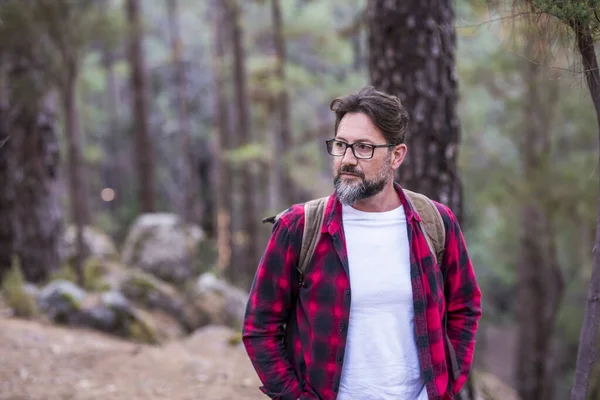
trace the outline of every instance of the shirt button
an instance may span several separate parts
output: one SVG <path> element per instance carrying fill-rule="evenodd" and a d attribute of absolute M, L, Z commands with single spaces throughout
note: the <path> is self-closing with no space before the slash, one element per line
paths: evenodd
<path fill-rule="evenodd" d="M 339 331 L 342 332 L 343 332 L 344 328 L 345 328 L 345 324 L 342 322 L 340 325 Z"/>
<path fill-rule="evenodd" d="M 350 289 L 346 289 L 345 292 L 346 295 L 350 295 Z"/>
<path fill-rule="evenodd" d="M 339 357 L 338 355 L 336 359 L 338 363 L 341 363 L 343 359 L 344 358 L 340 355 Z"/>

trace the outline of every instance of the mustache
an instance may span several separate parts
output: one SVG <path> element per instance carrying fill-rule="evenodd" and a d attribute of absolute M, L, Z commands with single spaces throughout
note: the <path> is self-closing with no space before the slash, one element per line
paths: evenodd
<path fill-rule="evenodd" d="M 338 176 L 339 176 L 343 173 L 345 173 L 352 174 L 364 179 L 364 174 L 360 171 L 349 165 L 343 165 L 339 168 L 338 172 Z"/>

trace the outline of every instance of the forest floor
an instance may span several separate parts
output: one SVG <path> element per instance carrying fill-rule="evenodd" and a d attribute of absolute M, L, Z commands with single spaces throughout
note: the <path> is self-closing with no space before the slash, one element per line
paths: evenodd
<path fill-rule="evenodd" d="M 0 298 L 0 400 L 156 400 L 160 399 L 179 400 L 261 400 L 267 398 L 259 390 L 260 383 L 243 347 L 234 331 L 227 327 L 211 326 L 200 329 L 190 336 L 157 346 L 139 344 L 95 331 L 70 327 L 64 327 L 37 320 L 26 320 L 10 317 Z M 517 394 L 493 375 L 478 373 L 478 400 L 518 400 Z M 495 340 L 497 334 L 489 337 Z"/>
<path fill-rule="evenodd" d="M 187 338 L 158 346 L 140 345 L 90 330 L 62 327 L 37 321 L 30 321 L 0 316 L 0 400 L 84 400 L 100 399 L 117 400 L 148 400 L 159 399 L 180 400 L 265 399 L 258 387 L 260 383 L 241 344 L 232 345 L 228 342 L 234 332 L 224 327 L 209 327 L 199 330 Z"/>

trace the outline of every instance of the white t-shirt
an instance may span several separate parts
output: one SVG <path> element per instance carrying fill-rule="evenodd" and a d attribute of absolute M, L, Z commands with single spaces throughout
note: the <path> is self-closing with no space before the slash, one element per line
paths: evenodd
<path fill-rule="evenodd" d="M 406 217 L 402 206 L 387 212 L 372 213 L 359 211 L 349 206 L 343 206 L 343 225 L 347 246 L 351 292 L 351 305 L 346 348 L 339 391 L 337 400 L 428 400 L 427 394 L 422 377 L 414 333 L 414 313 L 410 269 L 410 259 Z"/>

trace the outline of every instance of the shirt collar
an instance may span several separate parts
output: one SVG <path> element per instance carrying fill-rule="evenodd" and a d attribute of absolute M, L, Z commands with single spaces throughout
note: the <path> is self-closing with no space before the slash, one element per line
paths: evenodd
<path fill-rule="evenodd" d="M 321 233 L 328 232 L 332 235 L 342 228 L 342 205 L 337 196 L 335 190 L 329 197 L 325 211 L 324 222 L 322 226 Z M 411 220 L 421 221 L 420 217 L 411 204 L 399 183 L 394 182 L 394 187 L 399 196 L 402 205 L 403 205 L 407 221 L 413 221 Z"/>

